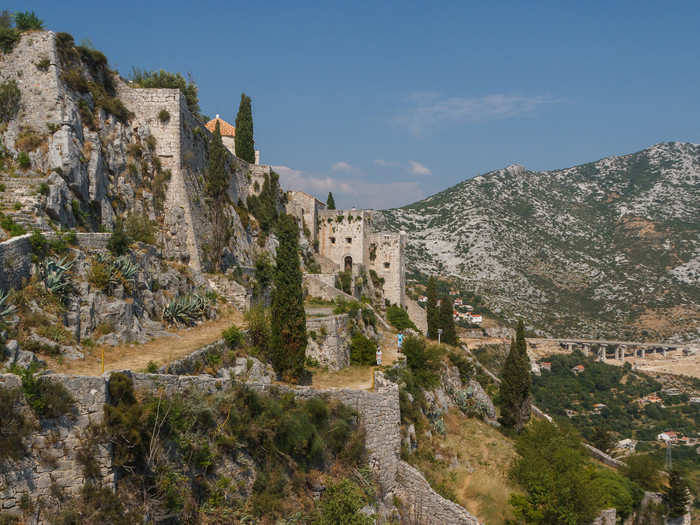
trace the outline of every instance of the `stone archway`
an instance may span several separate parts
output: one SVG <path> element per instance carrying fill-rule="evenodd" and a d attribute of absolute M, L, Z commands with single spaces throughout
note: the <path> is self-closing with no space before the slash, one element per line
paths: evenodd
<path fill-rule="evenodd" d="M 351 256 L 346 256 L 344 259 L 344 271 L 352 271 L 352 264 L 353 264 Z"/>

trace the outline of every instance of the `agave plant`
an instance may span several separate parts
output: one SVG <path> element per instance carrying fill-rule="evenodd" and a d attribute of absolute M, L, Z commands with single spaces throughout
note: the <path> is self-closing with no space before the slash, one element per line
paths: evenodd
<path fill-rule="evenodd" d="M 168 303 L 163 310 L 163 319 L 170 324 L 191 326 L 198 320 L 207 316 L 211 302 L 207 296 L 196 293 L 191 293 L 176 298 Z"/>
<path fill-rule="evenodd" d="M 118 257 L 111 262 L 110 269 L 110 276 L 109 283 L 112 288 L 118 284 L 122 284 L 130 288 L 135 283 L 136 275 L 138 271 L 138 266 L 131 261 L 128 256 L 124 255 Z"/>
<path fill-rule="evenodd" d="M 15 311 L 16 307 L 8 303 L 9 293 L 0 290 L 0 321 L 4 321 L 4 319 L 10 315 Z"/>
<path fill-rule="evenodd" d="M 73 261 L 68 261 L 66 257 L 58 259 L 50 257 L 45 259 L 41 262 L 39 267 L 41 275 L 47 290 L 60 297 L 64 297 L 70 289 L 70 276 L 69 272 L 73 264 Z"/>

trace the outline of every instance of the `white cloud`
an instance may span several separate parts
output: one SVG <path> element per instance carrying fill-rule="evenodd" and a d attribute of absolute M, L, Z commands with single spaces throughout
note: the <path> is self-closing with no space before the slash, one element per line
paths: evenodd
<path fill-rule="evenodd" d="M 335 163 L 332 165 L 332 170 L 335 171 L 345 171 L 349 172 L 354 170 L 353 166 L 352 166 L 348 163 L 344 161 L 340 161 Z"/>
<path fill-rule="evenodd" d="M 272 166 L 273 170 L 280 175 L 280 184 L 284 190 L 300 190 L 314 195 L 324 202 L 328 192 L 332 191 L 338 206 L 345 208 L 353 207 L 372 209 L 383 209 L 401 206 L 423 199 L 426 195 L 415 181 L 402 181 L 382 183 L 374 183 L 361 178 L 352 180 L 325 176 L 318 176 L 285 166 Z"/>
<path fill-rule="evenodd" d="M 431 175 L 432 171 L 424 165 L 416 161 L 409 160 L 409 169 L 411 173 L 418 175 Z"/>
<path fill-rule="evenodd" d="M 518 96 L 499 94 L 493 94 L 480 97 L 441 97 L 433 93 L 418 93 L 409 95 L 406 100 L 411 106 L 395 116 L 394 120 L 399 124 L 415 134 L 419 135 L 443 122 L 479 122 L 509 118 L 532 112 L 542 105 L 557 102 L 552 96 Z"/>
<path fill-rule="evenodd" d="M 378 159 L 373 161 L 374 164 L 381 167 L 396 167 L 400 166 L 400 163 L 395 161 L 387 161 L 382 159 Z"/>

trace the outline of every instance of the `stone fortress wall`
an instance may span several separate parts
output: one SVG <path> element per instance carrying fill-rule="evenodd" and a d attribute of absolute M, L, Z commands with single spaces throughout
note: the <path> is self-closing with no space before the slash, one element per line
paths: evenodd
<path fill-rule="evenodd" d="M 25 281 L 31 277 L 33 265 L 32 258 L 32 249 L 30 241 L 31 234 L 25 234 L 0 243 L 0 290 L 7 292 L 11 289 L 20 289 Z M 86 251 L 105 250 L 111 234 L 107 233 L 76 233 L 76 246 Z M 51 232 L 41 232 L 45 237 L 54 236 Z"/>
<path fill-rule="evenodd" d="M 426 517 L 421 523 L 436 525 L 444 523 L 474 525 L 480 523 L 464 509 L 436 494 L 421 474 L 399 458 L 401 436 L 398 385 L 384 379 L 382 372 L 376 372 L 374 391 L 343 389 L 314 390 L 309 387 L 292 387 L 262 383 L 247 385 L 262 393 L 275 389 L 291 392 L 299 398 L 325 397 L 335 399 L 357 410 L 366 432 L 366 444 L 370 465 L 376 474 L 384 504 L 393 505 L 393 495 L 397 496 L 411 513 Z M 43 421 L 41 431 L 32 434 L 30 443 L 31 455 L 17 464 L 7 463 L 0 468 L 0 509 L 6 512 L 18 512 L 23 495 L 47 498 L 58 488 L 67 494 L 77 495 L 85 482 L 82 465 L 77 458 L 91 424 L 100 424 L 103 419 L 103 407 L 109 400 L 108 389 L 109 373 L 98 377 L 51 375 L 47 377 L 64 385 L 76 400 L 73 418 L 62 417 L 57 421 Z M 213 393 L 229 387 L 232 380 L 202 375 L 197 376 L 137 373 L 124 371 L 133 378 L 135 390 L 143 392 L 161 392 L 165 395 L 184 394 L 190 392 Z M 113 470 L 111 445 L 101 442 L 93 452 L 106 486 L 114 486 L 115 480 Z M 20 388 L 20 378 L 11 374 L 0 374 L 0 388 Z M 55 461 L 56 467 L 48 466 Z"/>

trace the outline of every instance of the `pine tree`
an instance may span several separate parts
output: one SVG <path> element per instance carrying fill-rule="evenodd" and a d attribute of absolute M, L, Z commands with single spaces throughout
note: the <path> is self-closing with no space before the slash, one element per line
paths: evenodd
<path fill-rule="evenodd" d="M 278 374 L 293 380 L 299 380 L 304 373 L 305 351 L 307 343 L 306 322 L 303 300 L 302 281 L 298 250 L 298 226 L 291 216 L 281 215 L 278 225 L 278 235 L 279 245 L 277 249 L 274 289 L 271 312 L 271 353 L 272 363 Z"/>
<path fill-rule="evenodd" d="M 235 123 L 236 132 L 235 133 L 235 148 L 236 156 L 250 163 L 255 163 L 255 155 L 253 125 L 252 111 L 251 104 L 251 99 L 242 92 L 241 100 Z"/>
<path fill-rule="evenodd" d="M 524 325 L 521 319 L 518 324 L 515 339 L 511 341 L 511 345 L 509 353 L 504 364 L 501 376 L 500 394 L 501 402 L 501 422 L 504 427 L 512 428 L 519 432 L 529 420 L 530 414 L 530 368 L 524 333 Z"/>
<path fill-rule="evenodd" d="M 437 294 L 437 283 L 435 277 L 431 276 L 428 281 L 426 289 L 427 302 L 426 306 L 427 320 L 427 337 L 430 339 L 437 339 L 438 319 Z"/>
<path fill-rule="evenodd" d="M 224 249 L 230 237 L 229 222 L 224 209 L 228 203 L 228 196 L 227 192 L 229 181 L 229 175 L 226 163 L 226 150 L 221 137 L 218 120 L 209 146 L 209 154 L 205 192 L 212 226 L 211 239 L 209 244 L 210 254 L 210 265 L 217 270 Z"/>
<path fill-rule="evenodd" d="M 678 471 L 672 470 L 669 475 L 669 487 L 664 490 L 663 499 L 668 509 L 669 517 L 674 518 L 682 516 L 686 513 L 688 504 L 690 500 L 687 484 Z"/>
<path fill-rule="evenodd" d="M 332 192 L 328 192 L 327 203 L 327 209 L 330 210 L 335 210 L 336 208 L 335 202 L 334 199 Z"/>
<path fill-rule="evenodd" d="M 439 328 L 442 328 L 441 342 L 452 345 L 457 345 L 457 336 L 454 322 L 453 305 L 453 301 L 447 296 L 441 297 L 441 303 L 439 313 Z"/>

